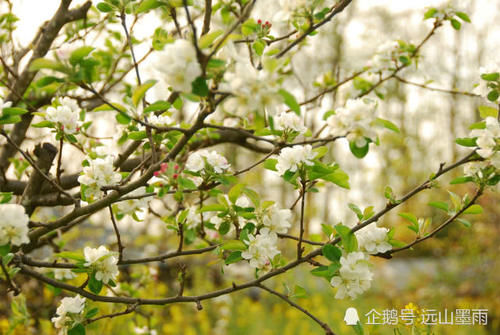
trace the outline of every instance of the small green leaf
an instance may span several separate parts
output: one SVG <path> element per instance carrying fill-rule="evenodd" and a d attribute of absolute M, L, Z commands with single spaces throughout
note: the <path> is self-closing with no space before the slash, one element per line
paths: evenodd
<path fill-rule="evenodd" d="M 458 177 L 454 179 L 449 183 L 453 185 L 457 184 L 461 184 L 469 182 L 473 182 L 474 181 L 473 177 L 469 176 L 461 176 L 463 177 Z"/>
<path fill-rule="evenodd" d="M 228 193 L 229 200 L 234 204 L 241 194 L 245 186 L 245 184 L 237 184 L 233 186 Z"/>
<path fill-rule="evenodd" d="M 265 162 L 264 160 L 263 167 L 266 169 L 274 171 L 278 171 L 276 167 L 278 160 L 276 159 L 267 159 Z"/>
<path fill-rule="evenodd" d="M 283 89 L 281 89 L 277 92 L 284 98 L 284 103 L 294 112 L 298 115 L 300 115 L 300 106 L 297 101 L 295 97 L 289 92 Z"/>
<path fill-rule="evenodd" d="M 226 259 L 225 260 L 225 264 L 227 265 L 235 263 L 243 259 L 243 258 L 241 255 L 242 252 L 240 251 L 237 251 L 230 253 Z"/>
<path fill-rule="evenodd" d="M 447 212 L 449 211 L 449 208 L 448 203 L 440 201 L 436 201 L 432 202 L 429 202 L 428 205 L 430 206 L 444 211 Z"/>
<path fill-rule="evenodd" d="M 135 107 L 137 107 L 139 103 L 144 97 L 147 91 L 157 83 L 153 80 L 149 80 L 135 89 L 132 96 L 132 101 Z"/>
<path fill-rule="evenodd" d="M 80 262 L 85 262 L 85 259 L 83 255 L 79 253 L 66 251 L 67 252 L 61 252 L 54 255 L 56 257 L 71 259 Z"/>
<path fill-rule="evenodd" d="M 3 115 L 1 116 L 0 117 L 0 124 L 14 124 L 22 121 L 21 117 L 18 115 Z"/>
<path fill-rule="evenodd" d="M 427 10 L 424 15 L 424 20 L 425 20 L 435 17 L 435 16 L 437 13 L 438 12 L 436 8 L 431 8 Z"/>
<path fill-rule="evenodd" d="M 128 138 L 132 140 L 137 140 L 135 141 L 141 140 L 147 138 L 147 133 L 144 129 L 144 131 L 133 131 L 128 134 Z"/>
<path fill-rule="evenodd" d="M 242 251 L 247 249 L 247 247 L 242 241 L 238 240 L 230 240 L 222 243 L 221 247 L 223 250 L 238 251 Z"/>
<path fill-rule="evenodd" d="M 85 328 L 82 324 L 78 323 L 72 328 L 68 330 L 67 335 L 86 335 Z"/>
<path fill-rule="evenodd" d="M 82 62 L 95 48 L 93 47 L 87 46 L 83 46 L 79 48 L 78 48 L 72 52 L 69 58 L 69 60 L 70 64 L 75 65 Z"/>
<path fill-rule="evenodd" d="M 464 21 L 468 23 L 471 23 L 471 21 L 469 17 L 466 13 L 462 12 L 456 12 L 455 15 Z"/>
<path fill-rule="evenodd" d="M 365 157 L 368 154 L 369 150 L 369 144 L 368 140 L 367 143 L 362 147 L 358 147 L 354 141 L 350 142 L 349 143 L 349 147 L 351 152 L 355 157 L 360 159 Z"/>
<path fill-rule="evenodd" d="M 339 224 L 334 227 L 335 229 L 338 233 L 341 238 L 342 242 L 342 244 L 347 253 L 353 252 L 357 250 L 358 249 L 358 245 L 356 237 L 354 233 L 352 233 L 350 228 L 341 224 Z"/>
<path fill-rule="evenodd" d="M 213 212 L 224 211 L 228 209 L 224 206 L 224 205 L 216 203 L 217 204 L 211 204 L 203 206 L 200 210 L 200 212 Z"/>
<path fill-rule="evenodd" d="M 171 105 L 169 102 L 160 100 L 155 102 L 154 102 L 144 109 L 144 113 L 156 112 L 160 111 L 164 111 L 168 110 L 171 106 Z"/>
<path fill-rule="evenodd" d="M 253 42 L 252 47 L 258 56 L 262 56 L 265 48 L 266 47 L 266 43 L 261 39 L 256 39 L 254 43 Z"/>
<path fill-rule="evenodd" d="M 202 36 L 199 40 L 199 46 L 202 50 L 203 49 L 210 47 L 215 40 L 216 39 L 224 33 L 223 30 L 218 30 L 211 32 Z"/>
<path fill-rule="evenodd" d="M 132 118 L 124 113 L 117 113 L 115 117 L 118 123 L 121 124 L 125 125 L 129 124 L 132 119 Z"/>
<path fill-rule="evenodd" d="M 497 81 L 500 77 L 500 72 L 494 72 L 490 73 L 485 73 L 481 74 L 481 78 L 486 81 Z"/>
<path fill-rule="evenodd" d="M 399 213 L 398 215 L 403 218 L 404 218 L 412 223 L 417 226 L 418 226 L 418 220 L 416 216 L 414 214 L 410 213 Z"/>
<path fill-rule="evenodd" d="M 205 79 L 202 77 L 197 77 L 192 83 L 192 93 L 196 95 L 201 97 L 205 97 L 208 96 L 209 90 L 208 86 Z"/>
<path fill-rule="evenodd" d="M 334 231 L 332 226 L 327 224 L 322 224 L 322 229 L 326 236 L 327 235 L 328 237 L 332 235 Z"/>
<path fill-rule="evenodd" d="M 496 100 L 498 100 L 500 94 L 499 93 L 497 90 L 493 90 L 489 92 L 487 96 L 487 99 L 492 102 L 496 102 Z"/>
<path fill-rule="evenodd" d="M 467 214 L 479 214 L 483 213 L 483 209 L 480 205 L 476 204 L 474 204 L 468 208 L 462 213 Z"/>
<path fill-rule="evenodd" d="M 28 110 L 23 108 L 17 107 L 7 107 L 2 110 L 4 116 L 13 115 L 21 115 L 29 112 L 28 111 Z"/>
<path fill-rule="evenodd" d="M 136 15 L 137 14 L 149 11 L 149 10 L 154 9 L 159 7 L 164 4 L 160 1 L 156 0 L 144 0 L 137 8 L 135 11 Z"/>
<path fill-rule="evenodd" d="M 224 235 L 228 233 L 230 229 L 230 223 L 227 221 L 225 221 L 221 223 L 218 230 L 221 235 Z"/>
<path fill-rule="evenodd" d="M 67 73 L 68 73 L 68 69 L 62 64 L 53 60 L 46 59 L 42 58 L 38 58 L 33 61 L 30 66 L 29 70 L 32 71 L 37 71 L 43 69 L 48 69 L 60 72 Z"/>
<path fill-rule="evenodd" d="M 113 6 L 107 3 L 103 2 L 100 3 L 96 5 L 97 9 L 101 12 L 106 13 L 113 11 Z"/>
<path fill-rule="evenodd" d="M 8 244 L 0 246 L 0 257 L 3 257 L 7 255 L 10 251 L 10 244 Z"/>
<path fill-rule="evenodd" d="M 102 281 L 98 280 L 95 278 L 95 274 L 92 274 L 89 279 L 88 286 L 91 292 L 92 292 L 95 294 L 99 294 L 102 289 L 103 285 Z"/>
<path fill-rule="evenodd" d="M 375 123 L 397 133 L 400 133 L 400 129 L 393 123 L 391 121 L 380 118 L 375 119 Z"/>
<path fill-rule="evenodd" d="M 450 22 L 452 26 L 455 30 L 460 30 L 461 26 L 461 24 L 458 20 L 454 19 L 451 19 Z"/>
<path fill-rule="evenodd" d="M 307 292 L 304 288 L 298 285 L 295 285 L 294 291 L 293 293 L 293 297 L 298 298 L 306 298 L 308 297 L 308 293 Z"/>
<path fill-rule="evenodd" d="M 85 318 L 90 319 L 88 318 L 92 318 L 98 314 L 99 310 L 97 307 L 95 308 L 94 308 L 90 310 L 85 314 Z"/>
<path fill-rule="evenodd" d="M 349 203 L 348 206 L 356 215 L 360 221 L 363 217 L 363 214 L 359 207 L 356 205 L 352 203 Z"/>
<path fill-rule="evenodd" d="M 324 256 L 329 260 L 333 262 L 335 262 L 339 261 L 342 255 L 342 253 L 340 249 L 330 244 L 327 244 L 323 246 L 322 250 L 323 256 Z"/>
<path fill-rule="evenodd" d="M 469 228 L 473 225 L 467 220 L 462 218 L 457 218 L 456 220 L 461 223 L 467 228 Z"/>
<path fill-rule="evenodd" d="M 462 146 L 469 147 L 475 147 L 477 146 L 476 142 L 476 138 L 457 138 L 455 141 L 457 144 Z"/>
<path fill-rule="evenodd" d="M 481 118 L 485 119 L 488 117 L 492 117 L 497 118 L 498 116 L 498 110 L 495 108 L 488 106 L 480 106 L 478 107 Z"/>

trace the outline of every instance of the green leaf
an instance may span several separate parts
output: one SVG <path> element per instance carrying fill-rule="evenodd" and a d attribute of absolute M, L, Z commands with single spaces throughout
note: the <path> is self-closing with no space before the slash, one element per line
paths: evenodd
<path fill-rule="evenodd" d="M 132 118 L 124 113 L 117 113 L 115 117 L 118 123 L 121 124 L 125 125 L 129 124 L 132 119 Z"/>
<path fill-rule="evenodd" d="M 492 102 L 496 102 L 496 100 L 498 100 L 500 94 L 499 93 L 497 90 L 493 90 L 489 92 L 487 96 L 487 99 Z"/>
<path fill-rule="evenodd" d="M 212 212 L 224 211 L 228 209 L 224 206 L 224 205 L 216 203 L 217 204 L 211 204 L 203 206 L 200 210 L 200 212 Z"/>
<path fill-rule="evenodd" d="M 11 192 L 0 192 L 0 204 L 4 204 L 9 202 L 12 198 L 13 197 L 13 193 Z"/>
<path fill-rule="evenodd" d="M 234 204 L 241 194 L 245 186 L 245 184 L 237 184 L 233 186 L 228 193 L 229 200 Z"/>
<path fill-rule="evenodd" d="M 262 56 L 265 48 L 266 47 L 266 43 L 261 39 L 256 39 L 254 43 L 253 42 L 252 47 L 258 56 Z"/>
<path fill-rule="evenodd" d="M 398 215 L 403 218 L 404 218 L 412 223 L 417 226 L 418 226 L 418 220 L 416 216 L 414 214 L 410 213 L 399 213 Z"/>
<path fill-rule="evenodd" d="M 23 108 L 17 107 L 7 107 L 2 110 L 4 116 L 13 115 L 21 115 L 29 112 L 28 111 L 28 110 Z"/>
<path fill-rule="evenodd" d="M 177 180 L 179 185 L 183 187 L 185 189 L 197 189 L 197 187 L 196 185 L 191 179 L 179 177 Z"/>
<path fill-rule="evenodd" d="M 495 72 L 491 73 L 487 73 L 481 74 L 481 78 L 486 81 L 497 81 L 500 77 L 500 72 Z"/>
<path fill-rule="evenodd" d="M 103 285 L 102 281 L 98 280 L 95 278 L 95 274 L 94 273 L 89 277 L 88 287 L 92 293 L 93 292 L 95 294 L 99 294 L 102 289 Z"/>
<path fill-rule="evenodd" d="M 327 235 L 328 237 L 332 235 L 334 231 L 333 227 L 327 224 L 322 224 L 322 229 L 326 236 Z"/>
<path fill-rule="evenodd" d="M 224 33 L 223 30 L 217 30 L 204 35 L 199 39 L 199 47 L 202 49 L 210 47 L 215 40 L 216 39 Z"/>
<path fill-rule="evenodd" d="M 284 98 L 284 103 L 294 112 L 298 115 L 300 115 L 300 106 L 297 101 L 295 97 L 289 92 L 283 89 L 281 89 L 277 92 Z"/>
<path fill-rule="evenodd" d="M 318 159 L 319 159 L 325 156 L 328 152 L 328 147 L 324 146 L 320 146 L 320 147 L 315 148 L 314 147 L 313 152 L 316 152 L 316 156 L 313 158 Z"/>
<path fill-rule="evenodd" d="M 363 214 L 359 207 L 356 205 L 352 203 L 349 203 L 348 206 L 356 215 L 360 221 L 363 217 Z"/>
<path fill-rule="evenodd" d="M 19 122 L 22 120 L 20 116 L 18 115 L 4 115 L 0 116 L 0 124 L 14 124 Z"/>
<path fill-rule="evenodd" d="M 485 119 L 488 117 L 492 117 L 497 118 L 498 116 L 498 110 L 489 106 L 480 106 L 478 107 L 481 118 Z"/>
<path fill-rule="evenodd" d="M 338 269 L 340 269 L 340 263 L 336 262 L 338 263 L 332 263 L 331 265 L 327 266 L 320 266 L 310 271 L 311 274 L 315 276 L 322 277 L 329 279 L 334 276 Z"/>
<path fill-rule="evenodd" d="M 440 201 L 436 201 L 432 202 L 429 202 L 428 205 L 430 206 L 444 211 L 447 212 L 449 211 L 449 208 L 448 203 Z"/>
<path fill-rule="evenodd" d="M 219 227 L 219 233 L 222 235 L 224 235 L 228 233 L 230 229 L 230 223 L 227 221 L 225 221 L 221 223 Z"/>
<path fill-rule="evenodd" d="M 460 210 L 462 207 L 462 201 L 460 197 L 456 194 L 450 191 L 448 191 L 449 195 L 455 210 L 456 211 Z"/>
<path fill-rule="evenodd" d="M 69 60 L 70 64 L 75 65 L 81 63 L 83 59 L 85 59 L 95 48 L 88 46 L 83 46 L 79 48 L 78 48 L 72 52 L 69 58 Z"/>
<path fill-rule="evenodd" d="M 458 218 L 455 220 L 463 224 L 466 228 L 469 228 L 473 225 L 467 220 L 462 218 Z"/>
<path fill-rule="evenodd" d="M 340 249 L 330 244 L 327 244 L 323 246 L 322 250 L 323 256 L 324 256 L 329 260 L 333 262 L 338 262 L 340 259 L 342 255 L 342 253 Z"/>
<path fill-rule="evenodd" d="M 335 172 L 325 176 L 321 177 L 321 179 L 329 181 L 341 187 L 349 190 L 351 187 L 349 184 L 349 175 L 340 169 L 336 169 Z"/>
<path fill-rule="evenodd" d="M 307 292 L 304 288 L 298 285 L 295 285 L 294 291 L 293 293 L 293 297 L 298 298 L 306 298 L 308 297 L 308 293 Z"/>
<path fill-rule="evenodd" d="M 10 244 L 8 244 L 0 246 L 0 257 L 3 257 L 7 255 L 10 251 Z"/>
<path fill-rule="evenodd" d="M 230 240 L 222 243 L 221 248 L 224 250 L 238 251 L 242 251 L 247 249 L 247 247 L 242 241 L 238 240 Z"/>
<path fill-rule="evenodd" d="M 30 71 L 37 71 L 43 69 L 48 69 L 60 72 L 67 73 L 68 73 L 68 69 L 61 63 L 57 62 L 56 61 L 43 58 L 39 58 L 34 60 L 31 64 L 29 68 Z"/>
<path fill-rule="evenodd" d="M 476 204 L 474 204 L 468 208 L 462 213 L 467 214 L 479 214 L 483 213 L 483 209 L 480 205 Z"/>
<path fill-rule="evenodd" d="M 92 318 L 98 314 L 99 310 L 97 307 L 95 308 L 94 308 L 90 310 L 85 314 L 85 318 L 90 319 L 88 318 Z"/>
<path fill-rule="evenodd" d="M 457 138 L 455 141 L 457 144 L 462 146 L 469 147 L 475 147 L 477 146 L 476 142 L 476 138 Z"/>
<path fill-rule="evenodd" d="M 263 167 L 266 169 L 274 171 L 278 171 L 276 167 L 278 160 L 276 159 L 267 159 L 265 162 L 264 160 Z"/>
<path fill-rule="evenodd" d="M 147 138 L 147 133 L 144 129 L 144 131 L 133 131 L 128 134 L 128 138 L 132 140 L 141 140 Z"/>
<path fill-rule="evenodd" d="M 149 10 L 154 9 L 159 7 L 163 4 L 161 1 L 155 0 L 144 0 L 137 8 L 135 11 L 136 15 L 137 14 L 149 11 Z"/>
<path fill-rule="evenodd" d="M 358 245 L 356 237 L 354 233 L 352 233 L 350 228 L 341 224 L 339 224 L 334 227 L 337 232 L 341 238 L 342 242 L 342 244 L 347 253 L 353 252 L 357 250 L 358 249 Z"/>
<path fill-rule="evenodd" d="M 73 328 L 69 329 L 67 334 L 70 335 L 86 335 L 85 328 L 82 324 L 78 323 Z"/>
<path fill-rule="evenodd" d="M 243 259 L 243 258 L 241 255 L 242 252 L 240 251 L 236 251 L 231 253 L 230 253 L 226 259 L 225 260 L 225 264 L 227 265 L 238 262 L 239 261 Z"/>
<path fill-rule="evenodd" d="M 144 109 L 144 113 L 156 112 L 160 111 L 164 111 L 168 110 L 171 106 L 171 105 L 169 102 L 160 100 L 155 102 L 154 102 Z"/>
<path fill-rule="evenodd" d="M 362 147 L 358 147 L 354 141 L 350 142 L 349 143 L 349 147 L 351 152 L 355 157 L 360 159 L 365 157 L 369 151 L 369 144 L 368 140 L 367 143 Z"/>
<path fill-rule="evenodd" d="M 107 3 L 103 2 L 100 3 L 96 5 L 97 9 L 101 12 L 106 13 L 113 11 L 113 6 Z"/>
<path fill-rule="evenodd" d="M 202 77 L 197 77 L 192 83 L 192 93 L 196 95 L 201 97 L 205 97 L 208 96 L 209 90 L 208 86 L 205 79 Z"/>
<path fill-rule="evenodd" d="M 451 19 L 450 22 L 452 26 L 455 30 L 460 30 L 461 26 L 461 24 L 458 20 L 454 19 Z"/>
<path fill-rule="evenodd" d="M 132 101 L 135 107 L 137 107 L 139 103 L 144 97 L 147 91 L 157 83 L 153 80 L 149 80 L 135 89 L 132 96 Z"/>
<path fill-rule="evenodd" d="M 473 182 L 474 181 L 473 177 L 469 176 L 461 176 L 463 177 L 458 177 L 454 179 L 449 183 L 453 185 L 457 184 L 461 184 L 469 182 Z"/>
<path fill-rule="evenodd" d="M 397 133 L 400 133 L 400 129 L 393 123 L 391 121 L 380 118 L 377 118 L 375 121 L 376 124 L 386 128 Z"/>
<path fill-rule="evenodd" d="M 424 20 L 425 20 L 435 17 L 435 16 L 437 13 L 438 12 L 436 8 L 431 8 L 427 10 L 424 15 Z"/>
<path fill-rule="evenodd" d="M 247 36 L 251 35 L 256 32 L 259 28 L 259 25 L 252 19 L 247 19 L 241 26 L 241 30 L 243 35 Z"/>
<path fill-rule="evenodd" d="M 462 12 L 456 12 L 455 15 L 464 21 L 468 23 L 471 23 L 471 21 L 469 17 L 466 13 Z"/>

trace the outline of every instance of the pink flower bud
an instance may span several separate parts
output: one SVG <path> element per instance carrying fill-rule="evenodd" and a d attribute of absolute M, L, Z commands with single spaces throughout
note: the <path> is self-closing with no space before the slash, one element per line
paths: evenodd
<path fill-rule="evenodd" d="M 157 177 L 160 175 L 160 171 L 154 171 L 154 176 Z"/>
<path fill-rule="evenodd" d="M 174 178 L 172 179 L 177 179 L 178 178 L 178 174 L 176 173 L 174 173 L 172 177 Z"/>
<path fill-rule="evenodd" d="M 168 167 L 168 164 L 167 163 L 163 163 L 160 165 L 161 171 L 162 173 L 166 171 Z"/>

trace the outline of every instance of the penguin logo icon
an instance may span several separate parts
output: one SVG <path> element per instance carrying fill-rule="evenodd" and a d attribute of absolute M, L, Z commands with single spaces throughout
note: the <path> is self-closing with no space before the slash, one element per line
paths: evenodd
<path fill-rule="evenodd" d="M 359 318 L 358 313 L 356 309 L 357 308 L 351 307 L 346 310 L 346 312 L 344 318 L 345 324 L 351 326 L 358 325 L 356 324 L 360 321 Z"/>

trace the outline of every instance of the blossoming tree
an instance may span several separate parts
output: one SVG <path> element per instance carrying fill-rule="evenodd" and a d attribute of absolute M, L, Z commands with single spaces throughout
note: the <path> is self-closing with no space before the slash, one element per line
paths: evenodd
<path fill-rule="evenodd" d="M 25 289 L 21 283 L 27 276 L 62 292 L 64 296 L 51 322 L 63 334 L 85 334 L 85 326 L 100 320 L 135 312 L 143 306 L 189 303 L 201 308 L 204 301 L 250 288 L 266 291 L 306 314 L 328 334 L 334 334 L 335 325 L 322 320 L 293 300 L 291 293 L 282 293 L 268 284 L 295 267 L 310 267 L 310 274 L 328 280 L 337 299 L 354 299 L 370 288 L 373 277 L 371 257 L 391 258 L 395 253 L 412 248 L 455 222 L 471 224 L 461 216 L 482 212 L 476 200 L 500 180 L 500 130 L 497 107 L 500 91 L 499 67 L 483 69 L 479 88 L 485 100 L 480 108 L 482 120 L 472 125 L 470 133 L 456 140 L 456 144 L 470 148 L 469 154 L 455 162 L 443 164 L 409 193 L 398 196 L 387 186 L 383 195 L 386 205 L 378 209 L 348 205 L 357 216 L 357 222 L 322 222 L 323 241 L 311 241 L 306 234 L 308 193 L 321 193 L 326 184 L 349 190 L 349 176 L 328 154 L 334 142 L 342 142 L 356 159 L 363 159 L 374 145 L 391 146 L 380 141 L 381 131 L 400 132 L 395 123 L 378 116 L 384 84 L 417 66 L 422 50 L 439 29 L 459 29 L 470 20 L 466 13 L 450 8 L 425 10 L 424 19 L 432 24 L 427 34 L 414 43 L 400 40 L 383 44 L 363 68 L 344 68 L 335 75 L 326 73 L 306 90 L 295 83 L 291 58 L 324 28 L 350 8 L 352 0 L 279 0 L 271 5 L 259 0 L 102 0 L 71 7 L 71 0 L 62 0 L 52 18 L 41 27 L 30 45 L 20 49 L 9 36 L 16 28 L 11 3 L 0 21 L 1 43 L 9 46 L 9 52 L 1 56 L 0 134 L 3 138 L 0 154 L 0 233 L 1 279 L 15 296 Z M 255 277 L 243 282 L 225 282 L 220 290 L 185 294 L 185 280 L 189 267 L 180 267 L 178 293 L 161 297 L 115 293 L 123 284 L 134 282 L 131 265 L 145 266 L 153 262 L 202 256 L 214 255 L 220 268 L 238 263 L 251 268 Z M 451 202 L 434 202 L 430 204 L 446 213 L 444 222 L 435 223 L 411 213 L 400 213 L 416 236 L 411 244 L 395 240 L 394 231 L 376 224 L 382 217 L 421 192 L 437 187 L 440 176 L 463 166 L 463 174 L 452 180 L 452 184 L 474 183 L 476 192 L 461 196 L 450 192 Z M 122 223 L 127 217 L 146 222 L 152 218 L 161 219 L 168 236 L 176 238 L 176 244 L 163 246 L 168 251 L 154 255 L 127 256 Z M 76 231 L 94 215 L 105 214 L 103 224 L 113 228 L 115 244 L 103 245 L 99 235 L 86 240 L 84 249 L 55 242 Z M 267 171 L 294 192 L 296 200 L 284 209 L 258 186 L 242 182 L 244 174 Z M 225 147 L 243 148 L 258 153 L 261 157 L 240 170 L 222 154 Z M 135 24 L 144 17 L 156 18 L 158 27 L 145 42 L 134 38 Z M 308 109 L 308 117 L 320 126 L 314 131 L 304 117 L 306 107 L 332 97 L 334 106 L 328 110 Z M 97 302 L 124 305 L 122 311 L 104 315 L 93 305 Z M 102 126 L 117 130 L 117 135 L 103 140 L 93 135 L 94 129 Z M 268 5 L 275 10 L 271 22 L 256 17 L 255 9 Z M 57 216 L 46 219 L 40 214 L 44 209 L 58 207 Z M 152 79 L 145 81 L 142 64 L 149 59 Z M 136 56 L 137 48 L 147 42 L 150 47 L 141 59 Z M 52 250 L 45 260 L 36 253 L 43 248 Z M 151 207 L 156 201 L 166 204 L 159 212 Z M 444 93 L 475 94 L 441 89 Z M 77 164 L 77 173 L 65 172 Z M 352 330 L 363 333 L 360 323 Z M 127 266 L 127 277 L 120 271 Z"/>

